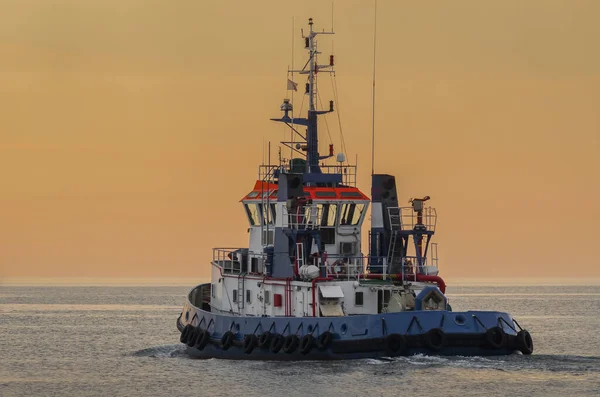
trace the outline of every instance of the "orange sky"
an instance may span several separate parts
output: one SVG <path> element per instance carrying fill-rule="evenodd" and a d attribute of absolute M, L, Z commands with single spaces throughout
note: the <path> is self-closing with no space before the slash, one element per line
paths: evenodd
<path fill-rule="evenodd" d="M 252 188 L 265 141 L 279 142 L 285 130 L 267 119 L 278 116 L 285 89 L 285 72 L 291 57 L 291 20 L 296 20 L 296 64 L 304 57 L 299 34 L 308 17 L 314 17 L 317 28 L 331 28 L 331 2 L 319 1 L 0 0 L 0 275 L 7 277 L 86 276 L 197 276 L 208 275 L 211 246 L 242 246 L 247 243 L 246 220 L 238 200 Z M 423 2 L 380 0 L 378 22 L 376 171 L 397 174 L 401 202 L 412 196 L 430 195 L 439 215 L 437 240 L 440 244 L 442 275 L 454 277 L 570 276 L 600 276 L 597 242 L 600 234 L 600 2 L 592 0 L 466 1 Z M 340 111 L 349 159 L 358 154 L 361 190 L 369 193 L 373 1 L 335 1 L 335 49 L 340 97 L 336 107 Z M 327 116 L 335 144 L 339 146 L 336 116 Z M 330 142 L 324 128 L 320 129 L 323 149 Z M 322 90 L 323 102 L 333 98 L 330 89 Z M 332 42 L 324 40 L 321 49 L 328 55 Z M 328 78 L 322 78 L 322 86 L 329 88 Z"/>

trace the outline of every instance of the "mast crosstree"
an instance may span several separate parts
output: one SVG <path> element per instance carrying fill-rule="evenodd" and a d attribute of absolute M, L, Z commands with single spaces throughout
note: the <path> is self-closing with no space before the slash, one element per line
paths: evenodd
<path fill-rule="evenodd" d="M 270 120 L 284 123 L 296 132 L 295 125 L 306 126 L 306 132 L 305 137 L 298 133 L 306 141 L 305 145 L 298 144 L 294 147 L 292 142 L 281 142 L 296 152 L 300 149 L 306 152 L 306 167 L 304 171 L 305 174 L 323 174 L 319 165 L 319 161 L 333 156 L 333 152 L 332 147 L 328 155 L 322 156 L 319 154 L 318 141 L 318 124 L 317 120 L 319 115 L 334 112 L 333 100 L 329 104 L 329 109 L 325 110 L 317 110 L 318 92 L 317 74 L 321 72 L 328 73 L 334 73 L 334 56 L 330 55 L 328 64 L 318 64 L 318 55 L 322 54 L 318 50 L 318 43 L 317 36 L 325 34 L 330 35 L 335 33 L 332 31 L 315 31 L 313 28 L 313 20 L 309 17 L 309 31 L 307 35 L 303 36 L 305 44 L 305 48 L 308 52 L 308 59 L 303 68 L 296 70 L 292 69 L 287 71 L 289 72 L 307 76 L 307 81 L 305 87 L 305 93 L 308 97 L 308 113 L 306 118 L 301 117 L 292 119 L 289 114 L 293 109 L 293 105 L 287 97 L 281 106 L 284 116 L 278 119 L 274 118 Z M 332 181 L 324 181 L 323 178 L 315 178 L 325 182 L 334 182 Z M 306 181 L 311 184 L 310 178 Z"/>

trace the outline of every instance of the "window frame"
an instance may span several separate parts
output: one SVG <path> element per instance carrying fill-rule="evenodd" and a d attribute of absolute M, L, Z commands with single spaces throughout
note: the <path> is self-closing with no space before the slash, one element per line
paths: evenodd
<path fill-rule="evenodd" d="M 354 302 L 355 306 L 363 307 L 364 305 L 364 291 L 355 291 Z M 358 299 L 357 298 L 359 295 L 360 294 L 361 299 L 360 297 L 361 304 L 357 303 Z"/>

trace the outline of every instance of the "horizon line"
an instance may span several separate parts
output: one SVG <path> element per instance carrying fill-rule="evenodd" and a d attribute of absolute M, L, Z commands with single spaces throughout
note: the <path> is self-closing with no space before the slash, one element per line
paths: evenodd
<path fill-rule="evenodd" d="M 189 278 L 179 277 L 112 277 L 108 276 L 102 277 L 85 276 L 73 277 L 42 277 L 25 276 L 21 277 L 0 277 L 0 287 L 7 286 L 121 286 L 195 286 L 201 283 L 210 282 L 210 277 L 197 277 L 192 282 Z M 530 285 L 557 286 L 586 285 L 591 286 L 600 285 L 600 277 L 544 277 L 522 276 L 517 278 L 511 277 L 471 277 L 461 276 L 457 277 L 449 277 L 445 279 L 449 286 L 525 286 Z"/>

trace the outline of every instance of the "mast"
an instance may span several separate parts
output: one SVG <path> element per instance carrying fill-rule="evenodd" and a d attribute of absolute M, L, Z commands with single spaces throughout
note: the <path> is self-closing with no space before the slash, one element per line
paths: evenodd
<path fill-rule="evenodd" d="M 307 75 L 307 80 L 305 88 L 305 94 L 308 95 L 308 113 L 306 118 L 290 118 L 289 113 L 294 108 L 288 99 L 284 99 L 284 103 L 280 109 L 285 112 L 284 117 L 280 119 L 270 119 L 272 120 L 286 123 L 295 131 L 294 127 L 300 125 L 306 127 L 306 135 L 303 137 L 307 144 L 294 146 L 292 142 L 281 142 L 297 152 L 301 149 L 306 152 L 306 174 L 320 174 L 321 170 L 319 166 L 319 161 L 332 156 L 332 154 L 325 156 L 320 156 L 318 146 L 318 116 L 326 113 L 333 112 L 333 101 L 330 101 L 330 107 L 326 110 L 318 110 L 317 105 L 318 98 L 317 81 L 317 73 L 322 72 L 333 73 L 334 59 L 332 54 L 330 57 L 329 64 L 318 64 L 318 57 L 319 53 L 316 36 L 322 34 L 334 34 L 334 32 L 319 31 L 315 31 L 313 27 L 313 19 L 309 18 L 309 26 L 308 35 L 303 36 L 305 43 L 305 48 L 308 52 L 309 57 L 307 62 L 301 70 L 290 70 L 287 72 L 296 73 L 303 75 Z"/>

